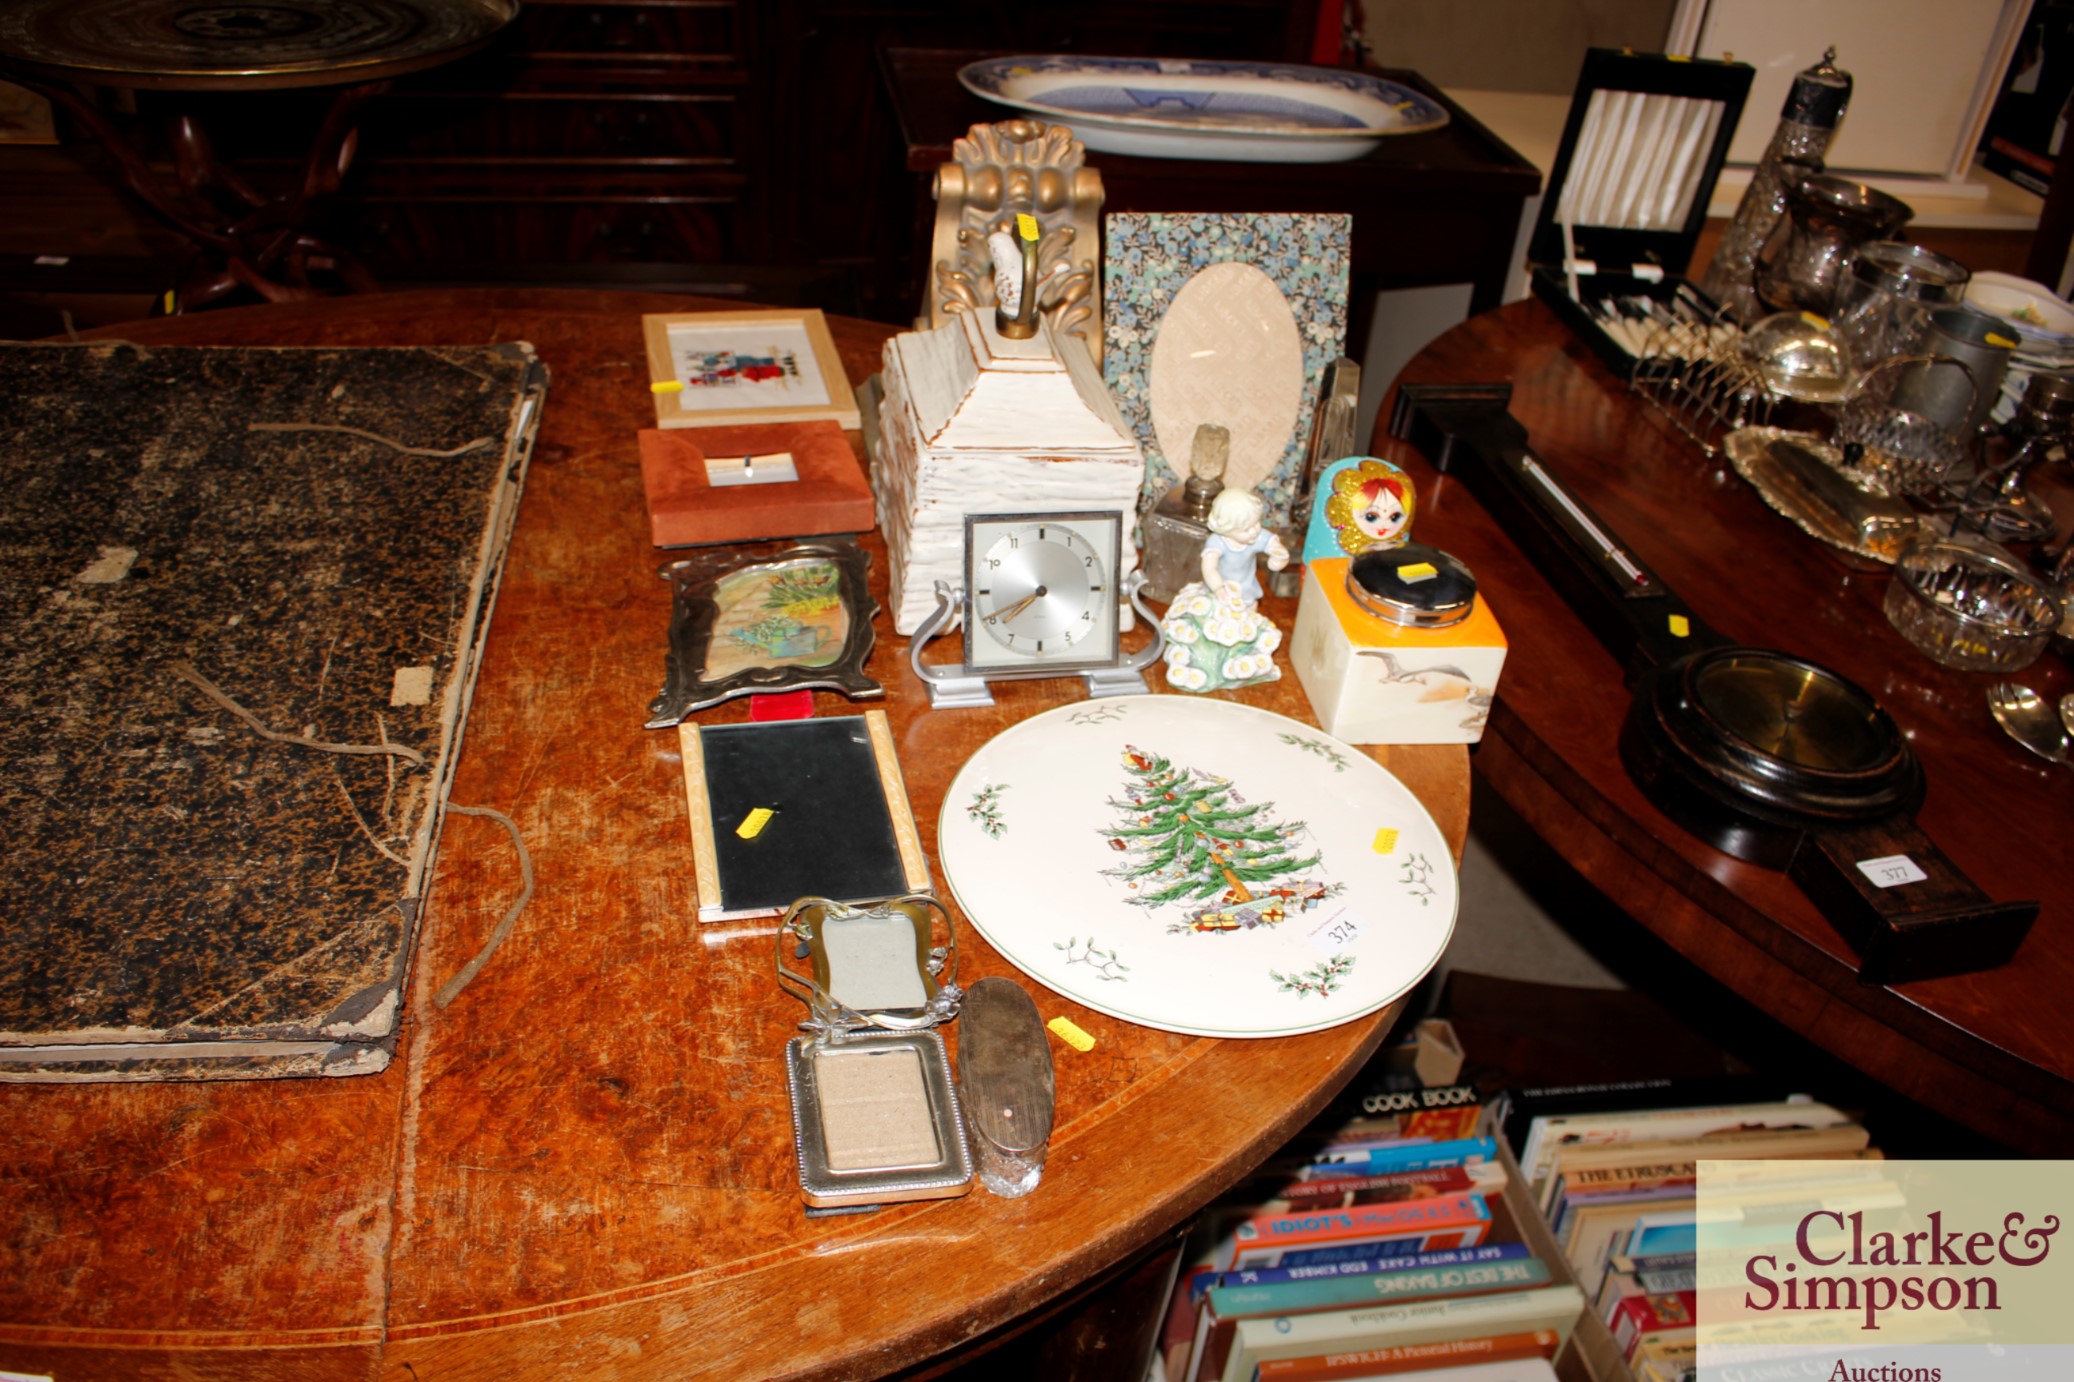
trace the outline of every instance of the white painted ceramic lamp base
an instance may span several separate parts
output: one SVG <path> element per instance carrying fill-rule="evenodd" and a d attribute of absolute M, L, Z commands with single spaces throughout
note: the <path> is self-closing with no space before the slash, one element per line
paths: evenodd
<path fill-rule="evenodd" d="M 1035 338 L 1019 341 L 1001 338 L 987 314 L 967 312 L 933 331 L 902 333 L 886 345 L 880 452 L 873 475 L 879 522 L 889 550 L 894 625 L 900 635 L 911 635 L 936 608 L 935 581 L 962 585 L 965 515 L 1109 510 L 1134 514 L 1145 458 L 1106 388 L 1083 340 L 1055 333 L 1047 320 Z M 1121 570 L 1135 570 L 1137 558 L 1125 523 Z"/>

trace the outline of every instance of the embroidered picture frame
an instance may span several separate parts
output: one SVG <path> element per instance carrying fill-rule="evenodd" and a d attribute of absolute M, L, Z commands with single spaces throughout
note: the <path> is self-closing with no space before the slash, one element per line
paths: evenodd
<path fill-rule="evenodd" d="M 858 406 L 824 315 L 816 309 L 644 315 L 642 323 L 658 427 L 668 428 L 829 420 L 850 431 L 860 427 Z"/>

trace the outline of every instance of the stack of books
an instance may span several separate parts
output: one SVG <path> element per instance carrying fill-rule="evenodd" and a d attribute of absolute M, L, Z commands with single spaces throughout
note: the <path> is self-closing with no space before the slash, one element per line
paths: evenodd
<path fill-rule="evenodd" d="M 1394 1382 L 1553 1382 L 1552 1362 L 1568 1340 L 1586 1302 L 1564 1265 L 1532 1250 L 1517 1231 L 1524 1187 L 1510 1179 L 1496 1139 L 1481 1128 L 1483 1106 L 1469 1087 L 1363 1089 L 1358 1087 L 1278 1160 L 1205 1214 L 1196 1227 L 1168 1317 L 1160 1353 L 1167 1382 L 1318 1382 L 1387 1377 Z"/>
<path fill-rule="evenodd" d="M 1770 1167 L 1752 1175 L 1751 1200 L 1769 1203 L 1814 1201 L 1844 1209 L 1899 1201 L 1865 1129 L 1839 1109 L 1752 1079 L 1733 1077 L 1721 1080 L 1644 1082 L 1508 1092 L 1498 1100 L 1493 1116 L 1557 1248 L 1591 1304 L 1592 1322 L 1581 1335 L 1587 1355 L 1599 1355 L 1601 1382 L 1621 1382 L 1609 1358 L 1638 1382 L 1682 1382 L 1694 1374 L 1696 1315 L 1708 1284 L 1696 1280 L 1697 1171 L 1700 1160 L 1810 1162 L 1806 1175 Z"/>

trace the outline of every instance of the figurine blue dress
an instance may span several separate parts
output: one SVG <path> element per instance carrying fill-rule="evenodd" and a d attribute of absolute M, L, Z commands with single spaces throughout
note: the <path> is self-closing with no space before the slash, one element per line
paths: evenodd
<path fill-rule="evenodd" d="M 1226 489 L 1217 496 L 1206 522 L 1212 533 L 1204 544 L 1201 562 L 1202 581 L 1189 583 L 1178 592 L 1160 622 L 1168 644 L 1164 655 L 1168 684 L 1178 689 L 1197 692 L 1224 690 L 1276 680 L 1281 676 L 1272 656 L 1282 641 L 1281 631 L 1256 608 L 1262 592 L 1257 572 L 1258 559 L 1265 553 L 1270 570 L 1280 571 L 1291 557 L 1281 539 L 1262 527 L 1263 501 L 1246 490 Z"/>

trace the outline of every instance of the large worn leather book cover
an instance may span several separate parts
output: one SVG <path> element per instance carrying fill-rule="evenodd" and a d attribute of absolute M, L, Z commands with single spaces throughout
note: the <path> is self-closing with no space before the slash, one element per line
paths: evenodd
<path fill-rule="evenodd" d="M 94 345 L 0 347 L 0 900 L 0 1081 L 140 1080 L 372 1073 L 389 1063 L 449 779 L 545 387 L 545 372 L 526 346 L 389 349 L 232 349 Z"/>

